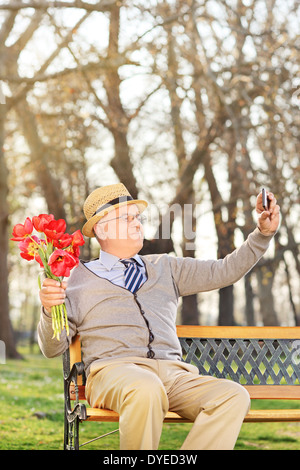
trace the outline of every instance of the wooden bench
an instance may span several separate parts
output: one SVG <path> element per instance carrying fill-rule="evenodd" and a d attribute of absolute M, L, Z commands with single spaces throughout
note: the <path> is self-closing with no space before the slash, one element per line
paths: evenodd
<path fill-rule="evenodd" d="M 176 330 L 181 343 L 184 360 L 197 366 L 200 374 L 230 379 L 242 384 L 248 391 L 252 400 L 259 399 L 273 399 L 300 400 L 300 327 L 245 327 L 189 326 L 179 325 Z M 85 397 L 85 379 L 83 363 L 81 361 L 81 349 L 78 335 L 63 356 L 65 408 L 64 449 L 70 450 L 79 449 L 79 426 L 81 421 L 118 422 L 119 417 L 117 413 L 111 410 L 90 408 L 84 403 Z M 266 409 L 264 410 L 251 410 L 245 418 L 245 422 L 285 422 L 300 421 L 300 409 Z M 181 423 L 189 421 L 180 417 L 177 413 L 168 412 L 164 421 L 170 423 Z M 75 404 L 71 406 L 73 399 Z"/>

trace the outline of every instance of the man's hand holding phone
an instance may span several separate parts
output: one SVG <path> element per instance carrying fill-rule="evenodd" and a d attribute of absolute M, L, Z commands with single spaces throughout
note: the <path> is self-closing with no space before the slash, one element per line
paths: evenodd
<path fill-rule="evenodd" d="M 259 215 L 258 223 L 258 227 L 262 234 L 266 236 L 271 236 L 275 234 L 278 229 L 280 222 L 280 208 L 275 197 L 273 193 L 267 191 L 263 188 L 262 192 L 257 196 L 256 210 Z"/>

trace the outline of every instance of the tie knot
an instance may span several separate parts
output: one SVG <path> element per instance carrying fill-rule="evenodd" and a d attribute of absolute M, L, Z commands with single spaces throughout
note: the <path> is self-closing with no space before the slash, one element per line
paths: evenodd
<path fill-rule="evenodd" d="M 128 259 L 124 259 L 120 260 L 125 266 L 127 268 L 128 266 L 136 264 L 136 260 L 132 258 Z"/>
<path fill-rule="evenodd" d="M 125 269 L 124 273 L 125 281 L 125 287 L 133 293 L 135 293 L 143 282 L 143 274 L 138 263 L 137 263 L 135 259 L 131 258 L 130 259 L 126 259 L 120 260 L 124 265 L 126 269 Z"/>

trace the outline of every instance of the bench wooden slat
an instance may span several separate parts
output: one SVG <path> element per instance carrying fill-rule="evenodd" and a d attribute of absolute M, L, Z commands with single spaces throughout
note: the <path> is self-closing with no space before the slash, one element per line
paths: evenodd
<path fill-rule="evenodd" d="M 232 327 L 228 326 L 217 326 L 177 325 L 177 333 L 178 337 L 203 338 L 240 338 L 273 339 L 300 339 L 300 327 L 252 327 L 242 326 L 240 327 L 236 326 Z"/>
<path fill-rule="evenodd" d="M 300 422 L 300 409 L 291 409 L 289 410 L 250 410 L 246 417 L 245 416 L 244 422 L 250 423 L 253 422 Z M 110 422 L 119 422 L 119 415 L 115 411 L 102 409 L 87 408 L 87 421 Z M 191 421 L 183 418 L 176 413 L 169 411 L 166 416 L 164 422 L 167 423 L 190 423 Z"/>
<path fill-rule="evenodd" d="M 113 422 L 119 422 L 119 415 L 115 411 L 103 409 L 87 408 L 87 421 Z M 188 423 L 192 421 L 183 418 L 175 412 L 168 411 L 166 416 L 164 422 L 171 422 Z"/>
<path fill-rule="evenodd" d="M 279 410 L 250 410 L 246 417 L 245 416 L 244 422 L 248 423 L 255 422 L 300 422 L 300 409 L 281 409 Z"/>
<path fill-rule="evenodd" d="M 300 385 L 282 385 L 245 385 L 245 387 L 249 393 L 251 399 L 259 399 L 292 400 L 300 400 Z"/>

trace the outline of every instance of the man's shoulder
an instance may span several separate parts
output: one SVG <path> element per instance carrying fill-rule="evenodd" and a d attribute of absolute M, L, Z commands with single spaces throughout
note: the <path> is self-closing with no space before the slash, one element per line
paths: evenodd
<path fill-rule="evenodd" d="M 140 255 L 140 257 L 145 264 L 150 264 L 158 269 L 160 268 L 164 270 L 165 269 L 171 265 L 170 260 L 172 257 L 170 254 L 166 253 L 161 253 L 159 254 L 154 254 Z"/>
<path fill-rule="evenodd" d="M 163 253 L 161 254 L 153 254 L 139 255 L 141 259 L 146 261 L 154 263 L 162 261 L 162 262 L 168 260 L 169 256 L 167 253 Z"/>
<path fill-rule="evenodd" d="M 71 272 L 71 274 L 68 281 L 68 286 L 76 283 L 81 280 L 81 283 L 84 276 L 90 272 L 86 266 L 85 267 L 86 261 L 82 261 L 81 259 L 77 267 L 74 268 Z"/>

